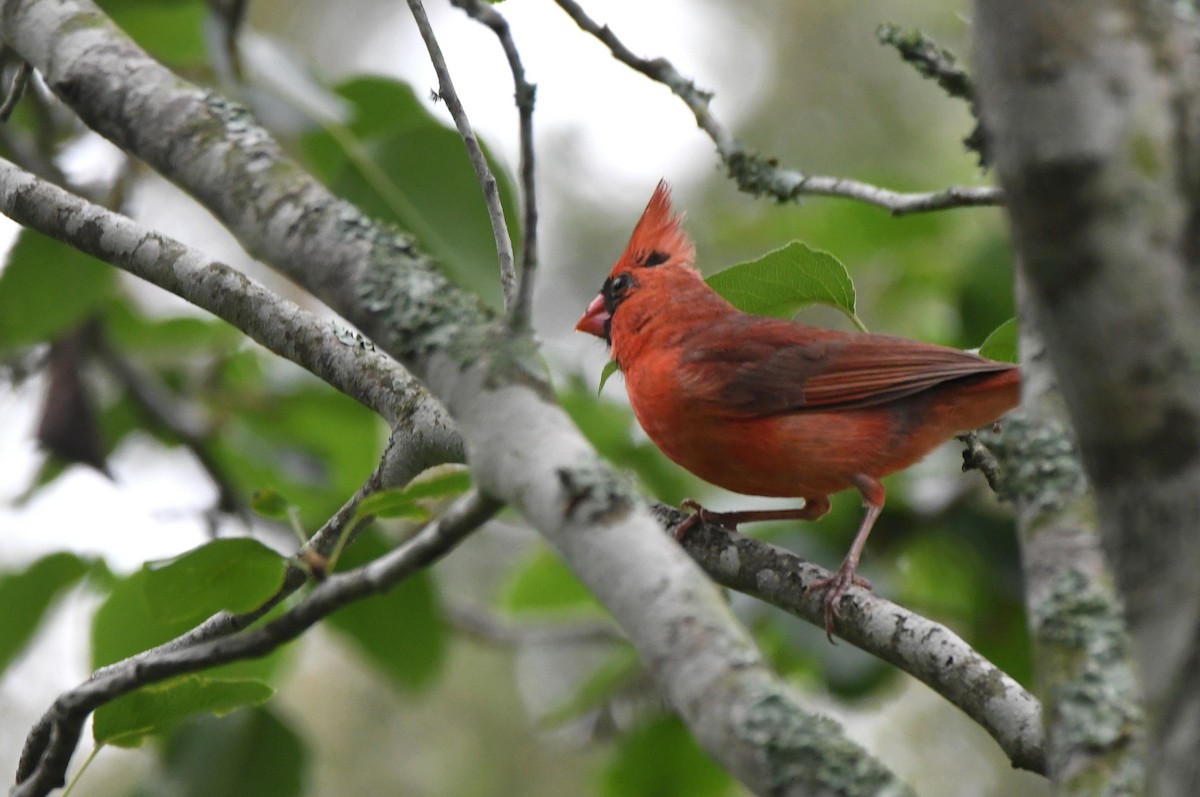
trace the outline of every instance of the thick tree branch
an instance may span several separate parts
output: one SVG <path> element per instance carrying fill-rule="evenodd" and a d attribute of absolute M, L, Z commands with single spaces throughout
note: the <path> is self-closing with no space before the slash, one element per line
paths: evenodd
<path fill-rule="evenodd" d="M 1039 773 L 1046 772 L 1046 749 L 1041 707 L 1036 698 L 948 629 L 861 588 L 853 586 L 843 603 L 834 631 L 842 639 L 914 676 L 963 711 L 992 735 L 1015 766 Z M 682 545 L 715 581 L 729 588 L 758 598 L 824 629 L 824 609 L 821 591 L 805 594 L 808 586 L 831 575 L 828 571 L 776 546 L 712 525 L 699 524 L 690 530 Z M 687 515 L 677 509 L 658 505 L 654 512 L 670 531 Z"/>
<path fill-rule="evenodd" d="M 978 88 L 1000 178 L 1008 195 L 1014 238 L 1028 284 L 1031 311 L 1042 333 L 1096 500 L 1103 548 L 1113 569 L 1129 627 L 1146 702 L 1149 793 L 1190 795 L 1200 781 L 1200 631 L 1200 534 L 1200 367 L 1200 280 L 1196 280 L 1197 181 L 1198 119 L 1196 21 L 1173 18 L 1171 4 L 1072 1 L 1056 3 L 979 1 L 976 16 Z"/>
<path fill-rule="evenodd" d="M 526 330 L 530 324 L 533 292 L 538 261 L 538 209 L 536 195 L 535 158 L 532 120 L 536 96 L 536 86 L 527 81 L 521 59 L 506 19 L 490 5 L 479 0 L 451 0 L 452 5 L 461 8 L 472 17 L 491 28 L 499 39 L 513 75 L 515 101 L 519 116 L 520 160 L 519 169 L 523 203 L 522 244 L 522 262 L 516 302 L 510 311 L 510 324 L 514 330 Z"/>
<path fill-rule="evenodd" d="M 463 436 L 476 483 L 484 493 L 511 503 L 538 529 L 615 618 L 702 746 L 757 794 L 908 794 L 892 773 L 843 736 L 836 724 L 802 710 L 790 688 L 774 676 L 711 582 L 679 548 L 666 539 L 630 487 L 603 463 L 556 403 L 531 338 L 513 334 L 478 301 L 455 288 L 407 238 L 374 224 L 281 155 L 278 145 L 239 107 L 181 80 L 143 53 L 86 0 L 4 0 L 0 5 L 0 31 L 85 122 L 192 193 L 237 235 L 247 249 L 314 293 L 414 371 L 447 406 Z"/>
<path fill-rule="evenodd" d="M 407 543 L 379 559 L 353 571 L 332 575 L 316 587 L 301 603 L 265 625 L 231 637 L 217 638 L 110 667 L 76 688 L 59 696 L 25 748 L 11 797 L 42 795 L 63 784 L 65 772 L 87 716 L 100 706 L 145 685 L 230 662 L 263 656 L 292 640 L 332 612 L 355 601 L 386 592 L 413 573 L 437 561 L 494 514 L 500 504 L 475 492 L 461 499 Z"/>
<path fill-rule="evenodd" d="M 645 59 L 630 51 L 608 26 L 597 23 L 573 0 L 556 0 L 559 6 L 585 31 L 599 39 L 619 61 L 670 89 L 692 111 L 698 125 L 716 145 L 717 151 L 740 190 L 759 196 L 766 194 L 781 202 L 797 201 L 802 195 L 821 195 L 852 199 L 885 208 L 895 216 L 962 207 L 1002 204 L 1004 198 L 998 189 L 990 187 L 954 187 L 931 193 L 907 193 L 893 191 L 850 179 L 810 175 L 779 167 L 776 161 L 747 151 L 741 143 L 728 133 L 711 112 L 710 105 L 712 94 L 697 87 L 693 81 L 684 77 L 665 58 Z"/>
<path fill-rule="evenodd" d="M 398 363 L 337 322 L 325 320 L 278 296 L 245 275 L 169 237 L 142 226 L 120 214 L 109 211 L 22 170 L 0 158 L 0 211 L 19 223 L 60 240 L 143 279 L 218 316 L 276 354 L 294 362 L 377 413 L 392 425 L 409 420 L 418 411 L 429 417 L 434 433 L 429 439 L 445 452 L 462 451 L 450 420 L 427 393 Z"/>
<path fill-rule="evenodd" d="M 517 289 L 513 250 L 499 194 L 498 185 L 458 96 L 446 62 L 421 0 L 406 0 L 425 44 L 439 81 L 438 96 L 446 105 L 456 126 L 478 180 L 486 205 L 495 242 L 500 270 L 500 280 L 506 308 L 512 310 L 516 301 Z"/>
<path fill-rule="evenodd" d="M 1035 660 L 1036 687 L 1045 708 L 1048 758 L 1047 772 L 1063 795 L 1103 793 L 1105 783 L 1122 782 L 1133 793 L 1145 791 L 1145 772 L 1142 766 L 1144 723 L 1127 634 L 1111 573 L 1101 549 L 1095 505 L 1034 318 L 1025 313 L 1021 326 L 1022 377 L 1022 410 L 1011 415 L 992 446 L 1007 475 L 1000 494 L 1016 507 L 1020 532 L 1026 599 Z M 1029 307 L 1028 293 L 1022 280 L 1018 282 L 1018 304 Z"/>

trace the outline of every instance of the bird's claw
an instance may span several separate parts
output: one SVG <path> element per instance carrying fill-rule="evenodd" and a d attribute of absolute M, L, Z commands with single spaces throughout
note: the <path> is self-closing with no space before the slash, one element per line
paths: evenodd
<path fill-rule="evenodd" d="M 674 533 L 675 538 L 678 542 L 682 542 L 687 533 L 697 524 L 705 521 L 704 516 L 708 511 L 697 502 L 692 499 L 685 499 L 681 504 L 681 509 L 692 513 L 682 520 L 677 526 Z"/>
<path fill-rule="evenodd" d="M 809 593 L 815 590 L 824 590 L 823 607 L 824 624 L 827 637 L 831 644 L 834 643 L 832 632 L 834 622 L 840 615 L 840 602 L 851 586 L 857 586 L 871 591 L 873 585 L 867 580 L 857 575 L 854 570 L 843 565 L 833 576 L 816 580 L 810 583 L 803 588 L 802 598 L 806 598 Z"/>
<path fill-rule="evenodd" d="M 681 509 L 692 512 L 688 517 L 681 521 L 675 530 L 675 539 L 681 542 L 688 532 L 698 523 L 715 524 L 732 531 L 737 531 L 737 523 L 729 523 L 726 514 L 710 511 L 692 499 L 686 499 L 681 502 Z"/>

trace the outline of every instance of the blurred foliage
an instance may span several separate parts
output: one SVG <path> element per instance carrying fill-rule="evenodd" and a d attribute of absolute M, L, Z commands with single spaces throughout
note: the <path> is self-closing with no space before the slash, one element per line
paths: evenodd
<path fill-rule="evenodd" d="M 0 606 L 5 607 L 5 622 L 0 623 L 0 674 L 30 641 L 52 603 L 63 592 L 79 582 L 95 564 L 68 552 L 60 552 L 43 557 L 21 571 L 0 573 Z"/>
<path fill-rule="evenodd" d="M 592 615 L 602 610 L 590 593 L 578 580 L 558 557 L 546 548 L 539 547 L 524 562 L 515 568 L 502 596 L 502 605 L 508 612 L 518 615 L 523 613 L 548 614 Z"/>
<path fill-rule="evenodd" d="M 410 86 L 383 78 L 357 78 L 338 86 L 338 93 L 352 104 L 355 116 L 347 126 L 328 121 L 323 131 L 307 134 L 301 142 L 306 164 L 336 193 L 348 199 L 372 216 L 392 223 L 415 235 L 424 250 L 436 256 L 452 278 L 496 307 L 500 306 L 499 284 L 496 275 L 496 247 L 478 181 L 457 133 L 434 118 L 419 102 Z M 489 155 L 516 252 L 520 247 L 516 194 L 507 172 Z"/>
<path fill-rule="evenodd" d="M 411 576 L 387 593 L 356 602 L 334 613 L 328 621 L 332 628 L 347 636 L 372 664 L 388 677 L 396 688 L 411 690 L 428 688 L 440 673 L 446 650 L 446 628 L 432 574 L 424 570 Z M 364 533 L 346 550 L 338 565 L 343 571 L 379 558 L 390 548 L 378 534 Z"/>
<path fill-rule="evenodd" d="M 159 60 L 177 69 L 192 67 L 204 63 L 207 53 L 204 35 L 204 24 L 208 14 L 208 4 L 202 0 L 98 0 L 98 5 L 121 28 L 142 47 Z"/>
<path fill-rule="evenodd" d="M 225 717 L 196 717 L 173 734 L 165 746 L 161 769 L 134 791 L 134 797 L 295 797 L 305 793 L 308 765 L 308 751 L 305 744 L 288 723 L 268 708 L 257 707 L 242 710 Z"/>
<path fill-rule="evenodd" d="M 96 309 L 111 298 L 117 275 L 113 269 L 75 249 L 39 233 L 24 230 L 9 255 L 8 264 L 0 274 L 0 356 L 14 348 L 45 340 L 52 340 L 88 318 Z"/>
<path fill-rule="evenodd" d="M 614 758 L 603 774 L 601 794 L 607 797 L 659 797 L 663 795 L 688 795 L 692 797 L 719 797 L 731 794 L 734 787 L 733 779 L 722 770 L 701 750 L 678 718 L 671 716 L 653 718 L 624 737 L 619 744 Z"/>
<path fill-rule="evenodd" d="M 204 427 L 198 446 L 153 416 L 111 370 L 92 362 L 105 454 L 140 435 L 163 447 L 191 446 L 242 505 L 213 512 L 215 529 L 257 495 L 266 515 L 316 529 L 359 487 L 379 459 L 387 430 L 367 409 L 265 353 L 221 320 L 155 311 L 128 292 L 113 270 L 48 238 L 24 232 L 0 275 L 0 360 L 35 359 L 44 344 L 95 318 L 96 336 Z M 998 211 L 968 210 L 894 218 L 876 208 L 846 201 L 810 199 L 795 207 L 752 202 L 712 170 L 683 200 L 706 273 L 770 304 L 751 309 L 845 327 L 847 318 L 811 303 L 828 303 L 877 331 L 972 348 L 987 339 L 989 357 L 1013 353 L 1013 303 L 1010 256 Z M 874 44 L 875 25 L 898 12 L 880 3 L 848 6 L 770 1 L 739 10 L 764 31 L 756 46 L 773 80 L 734 133 L 790 166 L 812 173 L 840 174 L 903 190 L 925 190 L 980 177 L 971 157 L 957 146 L 971 126 L 970 115 Z M 276 131 L 284 146 L 339 195 L 414 236 L 458 283 L 499 307 L 494 244 L 478 186 L 457 134 L 426 108 L 418 88 L 384 77 L 355 77 L 329 89 L 352 111 L 346 123 L 304 112 L 306 132 Z M 290 646 L 261 660 L 241 662 L 140 690 L 97 712 L 95 737 L 119 745 L 151 740 L 159 765 L 132 793 L 140 796 L 249 794 L 288 797 L 310 789 L 308 771 L 323 752 L 290 719 L 261 704 L 292 670 Z M 21 658 L 61 597 L 82 584 L 101 598 L 92 622 L 92 665 L 103 666 L 171 639 L 213 611 L 251 608 L 277 588 L 284 559 L 250 539 L 220 539 L 168 562 L 153 562 L 123 578 L 111 577 L 104 562 L 61 551 L 0 574 L 0 670 Z M 909 475 L 889 479 L 889 500 L 862 567 L 880 593 L 949 624 L 993 661 L 1027 684 L 1031 676 L 1015 541 L 1009 520 L 968 492 L 944 505 L 918 500 Z M 537 718 L 564 736 L 592 723 L 580 746 L 605 749 L 603 766 L 567 785 L 558 780 L 545 794 L 726 795 L 738 787 L 701 752 L 678 720 L 655 709 L 620 710 L 643 675 L 628 645 L 610 640 L 599 658 L 577 661 L 573 691 Z M 448 606 L 464 599 L 434 572 L 411 577 L 397 589 L 346 608 L 323 624 L 355 651 L 396 700 L 416 701 L 451 688 L 506 708 L 498 719 L 479 724 L 449 715 L 428 730 L 452 739 L 488 733 L 487 749 L 499 749 L 530 721 L 511 709 L 513 686 L 491 677 L 482 687 L 472 667 L 445 686 L 454 626 Z M 733 601 L 776 669 L 797 684 L 852 702 L 887 695 L 895 670 L 845 645 L 828 646 L 820 630 L 751 600 Z M 602 400 L 581 377 L 559 375 L 558 398 L 592 444 L 652 497 L 674 505 L 711 489 L 670 462 L 644 437 L 615 389 Z M 511 555 L 498 594 L 466 595 L 495 611 L 501 624 L 594 622 L 604 612 L 556 555 L 538 544 Z M 581 179 L 574 163 L 545 159 L 541 179 L 570 187 L 557 214 L 571 230 L 562 262 L 547 263 L 540 280 L 559 291 L 575 271 L 592 291 L 599 243 L 617 249 L 629 232 L 604 187 Z M 208 5 L 202 0 L 100 0 L 102 7 L 151 54 L 194 79 L 212 81 Z M 38 151 L 42 172 L 80 132 L 79 125 L 46 92 L 31 90 L 6 127 L 0 153 L 13 160 Z M 845 553 L 861 512 L 857 496 L 846 495 L 817 523 L 765 525 L 755 532 L 830 567 Z M 383 493 L 366 508 L 382 517 L 426 517 L 423 499 L 465 491 L 467 479 L 458 474 L 437 486 Z M 947 3 L 909 11 L 935 26 L 931 33 L 961 53 L 966 31 Z M 376 559 L 392 547 L 379 522 L 346 550 L 339 572 Z M 491 776 L 462 761 L 453 741 L 444 746 L 461 788 L 423 787 L 427 794 L 475 793 Z M 513 177 L 491 158 L 516 248 L 520 245 Z M 47 462 L 24 498 L 31 499 L 65 473 L 61 464 Z M 521 765 L 506 786 L 523 790 L 534 775 Z M 647 127 L 647 135 L 698 135 L 695 131 Z M 377 694 L 343 711 L 371 713 Z M 258 522 L 256 533 L 275 534 L 278 525 Z M 562 291 L 540 301 L 552 312 Z"/>

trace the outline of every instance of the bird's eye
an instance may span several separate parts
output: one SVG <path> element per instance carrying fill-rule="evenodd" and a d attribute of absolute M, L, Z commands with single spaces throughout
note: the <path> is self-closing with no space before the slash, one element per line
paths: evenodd
<path fill-rule="evenodd" d="M 631 275 L 627 272 L 622 272 L 608 279 L 602 289 L 606 308 L 611 315 L 614 311 L 629 289 L 635 284 Z"/>

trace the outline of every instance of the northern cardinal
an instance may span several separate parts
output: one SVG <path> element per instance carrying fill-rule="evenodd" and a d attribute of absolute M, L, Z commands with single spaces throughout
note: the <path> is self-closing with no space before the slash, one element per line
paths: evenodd
<path fill-rule="evenodd" d="M 796 509 L 717 513 L 689 501 L 684 506 L 696 511 L 676 529 L 679 540 L 698 519 L 734 529 L 743 522 L 789 519 L 814 520 L 830 511 L 829 495 L 854 486 L 862 495 L 866 513 L 838 573 L 807 588 L 825 589 L 824 620 L 830 636 L 840 600 L 852 583 L 870 586 L 854 575 L 862 550 L 886 499 L 881 477 L 908 467 L 955 434 L 991 423 L 1019 402 L 1019 368 L 956 349 L 876 334 L 841 332 L 743 313 L 712 290 L 693 266 L 695 248 L 672 209 L 668 184 L 659 182 L 621 257 L 575 328 L 606 340 L 624 376 L 633 412 L 652 441 L 671 459 L 709 483 L 747 495 L 804 498 L 804 505 Z"/>

